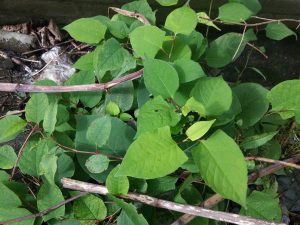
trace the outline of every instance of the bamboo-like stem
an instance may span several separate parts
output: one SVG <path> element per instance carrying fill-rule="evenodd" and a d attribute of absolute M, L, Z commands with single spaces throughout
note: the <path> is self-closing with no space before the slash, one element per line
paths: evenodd
<path fill-rule="evenodd" d="M 186 213 L 191 215 L 198 216 L 225 222 L 236 224 L 261 225 L 280 225 L 276 223 L 260 220 L 245 216 L 243 216 L 231 213 L 216 211 L 196 206 L 181 204 L 156 198 L 149 196 L 140 194 L 132 193 L 127 194 L 118 196 L 122 198 L 140 202 L 155 207 L 162 208 L 183 213 Z M 108 191 L 106 187 L 102 185 L 99 185 L 80 181 L 67 178 L 63 178 L 61 181 L 64 188 L 86 192 L 92 193 L 96 193 L 102 195 L 107 195 Z"/>

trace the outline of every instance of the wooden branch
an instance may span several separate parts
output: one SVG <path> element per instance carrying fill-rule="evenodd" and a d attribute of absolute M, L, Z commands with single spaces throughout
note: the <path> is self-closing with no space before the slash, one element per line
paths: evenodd
<path fill-rule="evenodd" d="M 49 208 L 38 213 L 29 215 L 22 217 L 17 218 L 8 220 L 6 221 L 0 221 L 0 225 L 9 224 L 19 222 L 26 220 L 35 218 L 44 216 L 45 215 L 59 208 L 64 205 L 77 199 L 87 194 L 89 193 L 87 193 L 83 192 L 79 194 L 72 197 L 57 204 Z"/>
<path fill-rule="evenodd" d="M 125 16 L 132 17 L 138 20 L 144 24 L 146 25 L 150 25 L 150 23 L 148 19 L 143 15 L 139 13 L 135 12 L 133 12 L 126 10 L 114 7 L 110 7 L 108 8 L 120 14 Z"/>
<path fill-rule="evenodd" d="M 287 167 L 290 167 L 300 170 L 300 165 L 298 165 L 294 163 L 288 162 L 277 160 L 275 160 L 267 158 L 262 157 L 250 156 L 251 157 L 247 157 L 244 159 L 252 161 L 251 160 L 264 162 L 269 163 L 274 163 L 281 164 Z"/>
<path fill-rule="evenodd" d="M 72 92 L 77 92 L 98 91 L 105 91 L 124 82 L 136 79 L 142 76 L 143 72 L 143 69 L 140 69 L 140 70 L 116 79 L 106 83 L 94 84 L 81 85 L 61 86 L 39 86 L 27 84 L 2 83 L 0 83 L 0 91 L 7 92 L 38 92 L 51 93 Z"/>
<path fill-rule="evenodd" d="M 261 225 L 280 225 L 277 223 L 269 222 L 235 214 L 225 212 L 215 211 L 212 210 L 190 205 L 181 204 L 173 202 L 160 199 L 145 195 L 133 193 L 128 193 L 128 194 L 118 196 L 122 198 L 140 202 L 155 207 L 162 208 L 183 213 L 187 213 L 195 216 L 199 216 L 220 221 L 236 224 Z M 64 188 L 86 192 L 92 193 L 96 193 L 102 195 L 107 195 L 108 191 L 105 186 L 79 181 L 67 178 L 63 178 L 61 181 Z"/>
<path fill-rule="evenodd" d="M 249 175 L 248 178 L 248 183 L 254 183 L 258 178 L 263 177 L 269 175 L 274 172 L 285 167 L 287 165 L 277 163 L 275 164 L 270 166 L 262 169 Z M 217 194 L 215 194 L 201 203 L 201 206 L 205 208 L 211 208 L 217 204 L 224 200 L 224 199 L 221 195 Z M 171 225 L 184 225 L 188 223 L 196 217 L 194 215 L 184 214 L 178 220 L 174 221 Z M 281 162 L 290 163 L 296 163 L 300 161 L 300 155 L 297 155 L 292 158 L 286 160 Z"/>

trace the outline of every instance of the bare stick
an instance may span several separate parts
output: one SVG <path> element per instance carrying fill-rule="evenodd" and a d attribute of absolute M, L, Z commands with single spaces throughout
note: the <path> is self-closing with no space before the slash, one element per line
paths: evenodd
<path fill-rule="evenodd" d="M 8 224 L 13 223 L 19 222 L 22 221 L 39 217 L 41 217 L 59 208 L 64 205 L 77 199 L 89 193 L 86 193 L 83 192 L 79 194 L 72 197 L 57 204 L 47 209 L 35 214 L 29 215 L 23 217 L 12 219 L 5 221 L 1 222 L 0 220 L 0 225 Z"/>
<path fill-rule="evenodd" d="M 141 69 L 137 71 L 119 78 L 106 83 L 94 84 L 82 85 L 60 86 L 39 86 L 27 84 L 2 83 L 0 83 L 0 91 L 7 92 L 38 92 L 51 93 L 72 92 L 81 92 L 94 91 L 107 90 L 124 82 L 136 79 L 142 76 L 143 72 L 143 69 Z"/>
<path fill-rule="evenodd" d="M 295 168 L 300 170 L 300 165 L 296 165 L 298 164 L 283 161 L 270 159 L 268 158 L 261 157 L 257 157 L 253 156 L 254 157 L 246 157 L 246 160 L 251 160 L 265 162 L 270 163 L 274 163 L 281 164 L 285 166 Z"/>
<path fill-rule="evenodd" d="M 268 59 L 268 56 L 262 51 L 257 47 L 255 45 L 248 42 L 247 41 L 247 45 L 254 49 L 255 50 L 259 53 L 266 59 Z"/>
<path fill-rule="evenodd" d="M 141 22 L 146 25 L 150 25 L 150 23 L 148 19 L 143 15 L 139 13 L 135 12 L 133 12 L 122 9 L 114 7 L 110 7 L 108 8 L 122 15 L 135 18 Z"/>
<path fill-rule="evenodd" d="M 224 212 L 216 211 L 195 206 L 187 205 L 164 200 L 145 195 L 133 193 L 129 193 L 125 195 L 120 195 L 119 197 L 139 202 L 156 207 L 184 213 L 187 213 L 195 216 L 199 216 L 220 221 L 236 224 L 261 225 L 274 225 L 279 223 L 274 223 L 256 219 L 245 216 Z M 103 195 L 107 195 L 108 191 L 106 187 L 102 185 L 93 184 L 66 178 L 61 179 L 64 188 L 99 194 Z"/>
<path fill-rule="evenodd" d="M 277 163 L 275 164 L 270 166 L 262 169 L 249 175 L 248 178 L 248 183 L 252 183 L 256 181 L 259 177 L 263 177 L 285 167 L 285 165 Z M 224 200 L 224 199 L 221 195 L 217 194 L 215 194 L 201 203 L 201 207 L 202 206 L 206 208 L 211 208 L 220 202 Z M 170 225 L 184 225 L 188 223 L 196 217 L 194 215 L 184 214 L 184 215 Z M 300 155 L 295 156 L 295 157 L 288 159 L 283 162 L 287 163 L 296 163 L 300 161 Z"/>

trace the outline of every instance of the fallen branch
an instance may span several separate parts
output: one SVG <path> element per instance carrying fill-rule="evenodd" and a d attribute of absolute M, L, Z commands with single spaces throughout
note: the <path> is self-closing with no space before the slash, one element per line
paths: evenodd
<path fill-rule="evenodd" d="M 116 79 L 106 83 L 94 84 L 81 85 L 61 86 L 39 86 L 27 84 L 2 83 L 0 83 L 0 91 L 7 92 L 38 92 L 51 93 L 72 92 L 77 92 L 98 91 L 105 91 L 115 86 L 125 82 L 128 81 L 136 79 L 142 76 L 143 72 L 143 69 L 140 69 L 140 70 Z"/>
<path fill-rule="evenodd" d="M 0 221 L 0 225 L 15 223 L 30 219 L 41 217 L 59 208 L 64 205 L 77 199 L 89 193 L 86 193 L 83 192 L 79 194 L 72 197 L 57 204 L 49 208 L 38 213 L 29 215 L 22 217 L 17 218 L 8 220 L 6 221 Z"/>
<path fill-rule="evenodd" d="M 114 7 L 110 7 L 108 8 L 122 15 L 134 18 L 138 20 L 144 24 L 146 25 L 150 25 L 150 23 L 148 19 L 143 15 L 139 13 L 135 12 L 133 12 L 126 10 Z"/>
<path fill-rule="evenodd" d="M 249 175 L 248 178 L 248 183 L 250 184 L 255 182 L 258 178 L 266 176 L 285 167 L 287 165 L 277 163 L 262 169 Z M 221 195 L 217 194 L 215 194 L 201 203 L 201 206 L 205 208 L 211 208 L 217 204 L 224 200 L 224 199 Z M 193 215 L 187 214 L 183 214 L 178 220 L 174 221 L 171 225 L 184 225 L 188 223 L 196 217 Z M 300 161 L 300 155 L 293 156 L 295 157 L 280 162 L 291 163 L 296 163 Z"/>
<path fill-rule="evenodd" d="M 260 157 L 250 156 L 252 157 L 247 157 L 244 159 L 251 161 L 251 160 L 264 162 L 269 163 L 274 163 L 281 164 L 285 166 L 290 167 L 297 169 L 299 169 L 300 171 L 300 165 L 298 165 L 294 163 L 288 162 L 277 160 L 275 160 L 267 158 Z"/>
<path fill-rule="evenodd" d="M 236 224 L 261 225 L 278 225 L 278 223 L 269 222 L 248 217 L 230 213 L 210 210 L 200 207 L 189 205 L 181 204 L 173 202 L 160 199 L 145 195 L 133 193 L 128 193 L 128 194 L 118 196 L 122 198 L 140 202 L 155 207 L 162 208 L 183 213 L 187 213 L 195 216 L 199 216 L 220 221 Z M 95 193 L 103 195 L 107 195 L 108 191 L 106 187 L 102 185 L 99 185 L 80 181 L 67 178 L 63 178 L 61 181 L 64 187 L 69 189 L 82 191 L 84 192 Z"/>

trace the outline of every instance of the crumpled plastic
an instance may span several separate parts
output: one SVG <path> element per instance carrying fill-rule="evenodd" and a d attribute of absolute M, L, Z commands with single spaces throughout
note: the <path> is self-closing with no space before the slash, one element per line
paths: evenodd
<path fill-rule="evenodd" d="M 38 80 L 42 80 L 46 79 L 51 80 L 55 82 L 59 85 L 61 85 L 75 73 L 76 69 L 72 67 L 72 63 L 70 59 L 66 53 L 62 52 L 60 47 L 53 47 L 53 48 L 43 54 L 42 54 L 41 58 L 46 64 L 45 68 L 41 73 Z"/>

